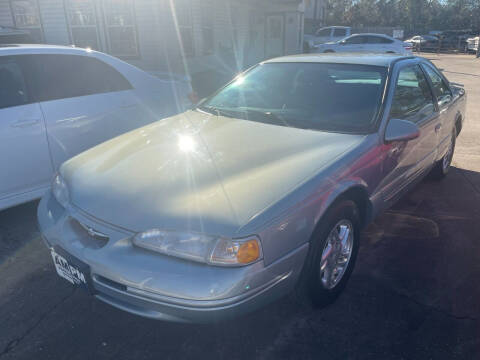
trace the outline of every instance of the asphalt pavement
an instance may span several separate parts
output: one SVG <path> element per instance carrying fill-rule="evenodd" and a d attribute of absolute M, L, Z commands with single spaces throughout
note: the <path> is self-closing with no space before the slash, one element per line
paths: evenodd
<path fill-rule="evenodd" d="M 465 85 L 469 99 L 466 123 L 458 140 L 452 171 L 444 181 L 436 182 L 427 178 L 390 210 L 381 216 L 364 231 L 356 268 L 344 292 L 334 304 L 322 310 L 301 307 L 291 296 L 245 317 L 211 325 L 195 325 L 160 322 L 125 313 L 90 297 L 56 275 L 50 256 L 40 239 L 36 223 L 36 201 L 0 212 L 0 359 L 204 359 L 472 359 L 480 357 L 480 109 L 480 61 L 471 56 L 424 54 L 442 68 L 449 79 Z"/>

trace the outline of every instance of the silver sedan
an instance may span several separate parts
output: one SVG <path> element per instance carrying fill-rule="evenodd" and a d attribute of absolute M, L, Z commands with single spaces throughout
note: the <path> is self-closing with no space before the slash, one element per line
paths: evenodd
<path fill-rule="evenodd" d="M 318 55 L 314 54 L 279 58 L 261 63 L 242 74 L 192 110 L 133 131 L 102 144 L 64 163 L 53 180 L 52 189 L 42 199 L 37 211 L 41 232 L 50 251 L 58 274 L 73 284 L 84 288 L 97 298 L 116 307 L 142 316 L 173 321 L 208 322 L 248 312 L 295 290 L 319 307 L 330 303 L 340 294 L 352 272 L 358 251 L 361 229 L 429 172 L 439 179 L 448 173 L 455 145 L 465 114 L 466 95 L 461 87 L 450 83 L 430 62 L 422 58 L 387 55 Z"/>

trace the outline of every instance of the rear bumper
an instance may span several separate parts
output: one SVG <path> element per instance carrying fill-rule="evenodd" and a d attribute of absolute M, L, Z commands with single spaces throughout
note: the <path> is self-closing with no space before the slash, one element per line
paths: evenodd
<path fill-rule="evenodd" d="M 307 243 L 267 266 L 260 262 L 245 267 L 235 268 L 216 267 L 188 262 L 160 255 L 134 247 L 129 239 L 130 235 L 117 229 L 113 229 L 100 222 L 95 222 L 72 209 L 64 210 L 48 192 L 39 204 L 38 219 L 41 232 L 48 247 L 58 246 L 88 265 L 93 286 L 93 294 L 96 298 L 122 310 L 149 318 L 169 321 L 202 323 L 213 322 L 251 312 L 281 297 L 291 291 L 295 286 L 308 251 Z M 109 243 L 99 248 L 92 248 L 89 242 L 70 229 L 70 223 L 73 218 L 94 227 L 110 236 Z"/>

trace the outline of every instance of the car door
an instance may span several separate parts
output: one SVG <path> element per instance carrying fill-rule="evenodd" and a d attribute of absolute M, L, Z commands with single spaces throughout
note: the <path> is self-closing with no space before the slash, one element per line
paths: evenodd
<path fill-rule="evenodd" d="M 381 37 L 369 35 L 364 37 L 365 41 L 364 48 L 365 51 L 370 52 L 385 52 L 385 48 L 381 42 Z"/>
<path fill-rule="evenodd" d="M 45 124 L 39 104 L 34 101 L 29 88 L 26 74 L 18 56 L 1 56 L 0 61 L 0 195 L 0 208 L 16 204 L 14 197 L 23 196 L 22 201 L 29 200 L 42 194 L 31 196 L 31 192 L 40 191 L 49 185 L 53 170 L 47 141 Z"/>
<path fill-rule="evenodd" d="M 365 40 L 366 42 L 365 36 L 352 36 L 350 37 L 345 39 L 338 44 L 340 45 L 336 47 L 336 51 L 341 52 L 361 52 L 365 51 Z"/>
<path fill-rule="evenodd" d="M 130 106 L 136 106 L 125 101 L 127 96 L 123 93 L 133 88 L 125 78 L 110 66 L 92 56 L 57 54 L 40 54 L 29 58 L 37 70 L 35 85 L 35 92 L 39 102 L 45 118 L 48 138 L 54 166 L 58 168 L 62 163 L 77 154 L 133 128 L 124 123 L 128 120 L 122 113 L 128 112 Z"/>
<path fill-rule="evenodd" d="M 432 87 L 436 102 L 439 109 L 440 123 L 437 127 L 437 131 L 439 139 L 439 155 L 443 155 L 447 150 L 449 143 L 450 136 L 455 125 L 455 110 L 452 105 L 453 99 L 453 95 L 449 86 L 446 80 L 434 67 L 426 63 L 422 63 L 422 67 L 425 71 Z"/>
<path fill-rule="evenodd" d="M 430 87 L 425 75 L 418 64 L 410 64 L 400 68 L 395 81 L 395 87 L 388 119 L 396 118 L 411 121 L 417 124 L 420 130 L 420 136 L 413 140 L 386 144 L 386 156 L 384 160 L 384 179 L 381 186 L 383 197 L 386 202 L 394 201 L 401 192 L 416 179 L 429 170 L 436 160 L 438 139 L 435 130 L 439 123 L 439 116 Z"/>
<path fill-rule="evenodd" d="M 378 45 L 381 52 L 388 53 L 392 52 L 397 53 L 404 53 L 405 50 L 402 44 L 391 39 L 384 37 L 378 37 L 379 44 Z"/>

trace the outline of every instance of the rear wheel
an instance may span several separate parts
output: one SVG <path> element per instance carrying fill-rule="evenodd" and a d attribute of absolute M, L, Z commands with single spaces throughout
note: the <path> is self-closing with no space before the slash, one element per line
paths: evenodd
<path fill-rule="evenodd" d="M 330 49 L 328 49 L 323 52 L 325 53 L 334 53 L 334 51 Z"/>
<path fill-rule="evenodd" d="M 344 288 L 350 276 L 354 266 L 359 246 L 360 226 L 360 219 L 358 209 L 355 203 L 349 200 L 344 200 L 339 202 L 330 209 L 315 232 L 313 236 L 307 261 L 304 270 L 303 279 L 306 292 L 314 306 L 322 307 L 334 302 Z"/>
<path fill-rule="evenodd" d="M 454 129 L 451 135 L 447 152 L 435 165 L 435 166 L 432 170 L 432 176 L 437 179 L 443 179 L 448 173 L 450 169 L 453 156 L 455 148 L 456 140 L 456 130 Z"/>

